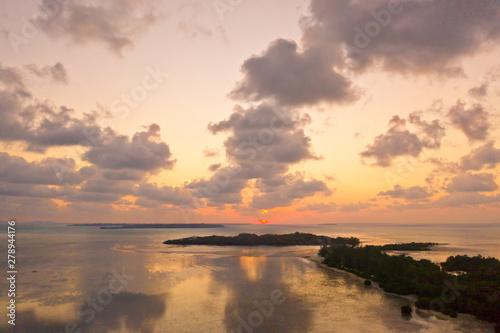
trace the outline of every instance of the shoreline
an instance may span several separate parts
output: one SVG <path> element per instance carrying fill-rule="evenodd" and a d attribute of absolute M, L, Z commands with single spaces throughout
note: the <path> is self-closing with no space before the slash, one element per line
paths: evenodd
<path fill-rule="evenodd" d="M 466 313 L 458 313 L 458 318 L 453 318 L 450 316 L 434 310 L 418 309 L 414 303 L 418 300 L 418 296 L 414 294 L 406 295 L 400 295 L 388 292 L 381 288 L 377 282 L 370 280 L 373 284 L 367 288 L 372 288 L 384 294 L 400 298 L 412 302 L 411 306 L 414 308 L 414 314 L 415 314 L 422 318 L 434 317 L 439 320 L 454 321 L 469 321 L 473 320 L 485 325 L 490 326 L 494 331 L 495 324 L 478 318 L 476 316 Z M 320 268 L 344 274 L 358 281 L 362 284 L 366 279 L 348 271 L 336 268 L 323 264 L 320 256 L 316 255 L 315 257 L 311 257 L 305 258 L 316 263 Z"/>

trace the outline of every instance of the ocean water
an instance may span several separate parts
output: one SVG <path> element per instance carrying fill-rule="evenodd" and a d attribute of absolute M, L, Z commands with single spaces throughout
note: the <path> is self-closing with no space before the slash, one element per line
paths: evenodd
<path fill-rule="evenodd" d="M 171 246 L 162 244 L 164 240 L 197 235 L 236 235 L 242 232 L 263 233 L 288 233 L 297 231 L 332 236 L 357 236 L 366 244 L 381 244 L 397 242 L 436 242 L 441 244 L 434 251 L 407 253 L 418 259 L 426 257 L 438 263 L 451 255 L 462 254 L 500 257 L 500 225 L 412 225 L 370 224 L 340 224 L 299 226 L 273 225 L 229 225 L 219 229 L 103 230 L 93 227 L 70 227 L 66 226 L 21 228 L 17 232 L 17 305 L 16 332 L 138 332 L 145 333 L 188 332 L 384 332 L 493 332 L 493 325 L 479 321 L 465 314 L 453 319 L 437 314 L 418 312 L 409 318 L 401 317 L 400 306 L 413 303 L 410 299 L 385 293 L 374 287 L 365 287 L 359 279 L 348 274 L 323 268 L 316 263 L 318 247 L 253 247 Z M 6 309 L 8 286 L 2 278 L 0 308 Z M 0 332 L 11 332 L 6 316 L 2 314 Z M 1 249 L 6 249 L 5 230 L 1 230 Z M 0 270 L 6 271 L 4 259 Z"/>

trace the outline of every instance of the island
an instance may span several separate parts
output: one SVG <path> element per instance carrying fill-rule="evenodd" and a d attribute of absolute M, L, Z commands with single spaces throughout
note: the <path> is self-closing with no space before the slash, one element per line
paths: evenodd
<path fill-rule="evenodd" d="M 496 332 L 500 331 L 500 260 L 493 258 L 485 258 L 481 256 L 469 257 L 465 255 L 451 256 L 444 263 L 436 264 L 426 259 L 417 260 L 405 255 L 389 255 L 382 250 L 383 246 L 323 246 L 318 254 L 323 258 L 323 263 L 330 267 L 346 271 L 378 283 L 380 288 L 387 292 L 403 295 L 415 294 L 418 298 L 416 308 L 439 311 L 452 317 L 456 317 L 458 313 L 474 314 L 477 318 L 497 324 Z M 462 273 L 453 274 L 458 271 Z"/>
<path fill-rule="evenodd" d="M 405 243 L 387 244 L 379 247 L 383 250 L 386 251 L 430 251 L 432 247 L 436 245 L 441 245 L 437 243 L 420 243 L 413 242 L 409 243 Z"/>
<path fill-rule="evenodd" d="M 242 233 L 237 236 L 220 236 L 192 237 L 165 241 L 164 244 L 177 245 L 205 245 L 228 246 L 257 246 L 261 245 L 268 246 L 286 246 L 309 245 L 326 245 L 334 247 L 341 246 L 353 247 L 360 245 L 360 239 L 353 237 L 346 238 L 344 237 L 338 237 L 334 238 L 326 236 L 320 236 L 308 233 L 304 233 L 296 232 L 296 233 L 276 235 L 277 234 L 269 234 L 259 235 L 248 233 Z"/>
<path fill-rule="evenodd" d="M 97 223 L 93 224 L 89 223 L 87 224 L 72 224 L 67 226 L 76 227 L 100 227 L 100 229 L 166 229 L 164 228 L 173 229 L 180 229 L 187 228 L 191 229 L 196 228 L 222 228 L 225 226 L 221 224 L 206 224 L 202 223 L 194 224 L 136 224 L 128 224 L 106 223 Z"/>

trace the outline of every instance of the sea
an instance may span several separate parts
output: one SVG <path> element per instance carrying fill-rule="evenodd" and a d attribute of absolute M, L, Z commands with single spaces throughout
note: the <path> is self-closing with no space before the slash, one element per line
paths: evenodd
<path fill-rule="evenodd" d="M 385 293 L 376 286 L 364 286 L 361 279 L 348 273 L 325 268 L 318 263 L 318 246 L 261 247 L 176 246 L 162 244 L 165 240 L 194 236 L 225 235 L 305 232 L 329 236 L 356 236 L 365 244 L 375 245 L 399 242 L 439 242 L 430 252 L 403 252 L 417 259 L 426 258 L 438 263 L 453 255 L 461 254 L 500 257 L 500 224 L 420 225 L 380 224 L 278 225 L 236 224 L 214 229 L 101 229 L 97 227 L 76 227 L 58 224 L 27 226 L 18 223 L 16 237 L 15 327 L 8 323 L 10 283 L 7 279 L 6 259 L 1 261 L 2 280 L 0 294 L 0 332 L 22 332 L 131 333 L 234 332 L 238 333 L 269 332 L 353 333 L 370 332 L 494 332 L 493 325 L 464 314 L 452 318 L 433 312 L 415 310 L 411 316 L 401 316 L 401 305 L 413 305 L 412 298 Z M 7 247 L 6 227 L 2 226 L 0 244 L 6 258 Z"/>

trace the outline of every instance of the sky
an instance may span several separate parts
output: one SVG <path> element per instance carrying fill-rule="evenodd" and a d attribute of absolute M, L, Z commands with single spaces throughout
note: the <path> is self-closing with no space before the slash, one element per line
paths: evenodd
<path fill-rule="evenodd" d="M 37 220 L 73 223 L 237 223 L 303 224 L 355 222 L 364 223 L 500 223 L 498 176 L 500 168 L 499 120 L 500 84 L 500 1 L 436 0 L 415 1 L 295 0 L 188 0 L 32 1 L 4 0 L 0 7 L 0 219 Z"/>

